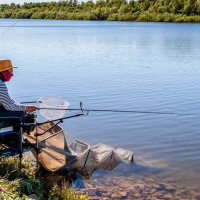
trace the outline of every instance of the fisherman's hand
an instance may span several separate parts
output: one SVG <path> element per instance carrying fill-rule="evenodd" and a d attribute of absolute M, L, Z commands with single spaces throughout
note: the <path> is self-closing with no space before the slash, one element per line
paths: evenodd
<path fill-rule="evenodd" d="M 31 106 L 27 106 L 26 105 L 25 112 L 30 113 L 31 113 L 37 110 L 37 107 L 30 105 Z"/>

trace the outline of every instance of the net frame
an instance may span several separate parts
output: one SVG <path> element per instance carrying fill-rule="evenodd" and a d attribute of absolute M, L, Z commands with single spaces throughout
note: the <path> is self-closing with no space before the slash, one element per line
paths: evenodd
<path fill-rule="evenodd" d="M 69 105 L 69 102 L 63 98 L 62 97 L 48 96 L 42 96 L 44 97 L 40 97 L 39 102 L 39 109 L 41 116 L 48 120 L 53 120 L 58 119 L 64 117 L 66 111 L 63 109 L 67 109 Z M 40 108 L 44 108 L 42 109 L 40 111 Z M 48 109 L 43 109 L 46 108 Z M 52 108 L 53 110 L 50 109 Z M 56 110 L 57 109 L 59 110 Z"/>

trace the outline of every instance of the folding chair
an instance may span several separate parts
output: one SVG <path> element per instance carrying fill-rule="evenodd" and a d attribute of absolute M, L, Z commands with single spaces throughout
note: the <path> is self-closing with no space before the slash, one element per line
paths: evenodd
<path fill-rule="evenodd" d="M 8 157 L 10 156 L 19 155 L 20 160 L 21 159 L 23 150 L 22 149 L 22 127 L 21 129 L 22 119 L 19 117 L 10 116 L 4 117 L 5 112 L 0 112 L 0 146 L 1 144 L 0 153 L 0 157 Z"/>

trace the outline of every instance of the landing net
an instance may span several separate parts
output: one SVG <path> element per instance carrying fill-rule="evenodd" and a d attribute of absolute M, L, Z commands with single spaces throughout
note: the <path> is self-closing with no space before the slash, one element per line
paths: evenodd
<path fill-rule="evenodd" d="M 49 109 L 42 109 L 40 110 L 40 114 L 46 119 L 48 120 L 52 120 L 64 117 L 65 113 L 65 110 L 51 110 L 51 108 L 54 109 L 68 109 L 66 108 L 70 105 L 69 104 L 65 99 L 58 97 L 44 96 L 39 99 L 40 105 L 39 103 L 39 108 L 47 108 Z"/>

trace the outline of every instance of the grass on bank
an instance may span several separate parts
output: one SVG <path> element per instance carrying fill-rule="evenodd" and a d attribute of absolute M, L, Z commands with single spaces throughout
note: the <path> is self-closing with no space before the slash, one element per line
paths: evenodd
<path fill-rule="evenodd" d="M 22 169 L 20 173 L 19 166 L 19 159 L 16 157 L 5 158 L 0 160 L 0 200 L 24 200 L 28 199 L 28 195 L 32 194 L 36 194 L 40 200 L 89 200 L 88 195 L 78 195 L 72 190 L 68 188 L 67 180 L 60 184 L 54 184 L 53 186 L 49 186 L 44 180 L 42 176 L 36 174 L 36 168 L 32 165 L 30 160 L 24 159 L 22 163 Z"/>

